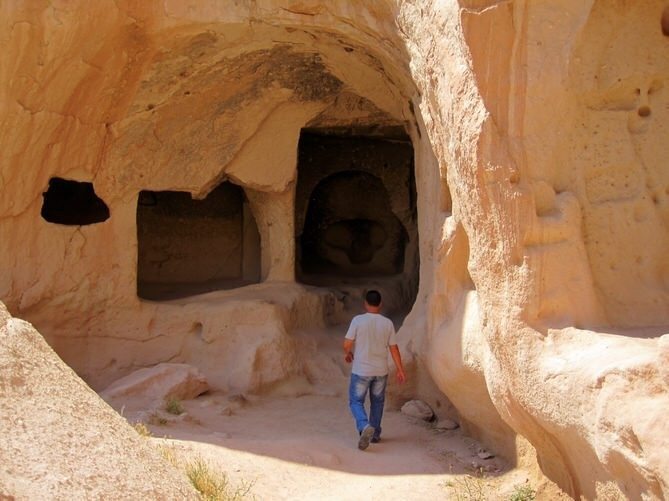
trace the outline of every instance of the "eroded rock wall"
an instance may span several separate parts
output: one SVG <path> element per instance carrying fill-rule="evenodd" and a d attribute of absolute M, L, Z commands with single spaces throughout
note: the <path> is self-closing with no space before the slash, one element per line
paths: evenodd
<path fill-rule="evenodd" d="M 4 306 L 0 305 L 0 400 L 3 410 L 0 420 L 2 436 L 0 483 L 0 497 L 8 499 L 57 499 L 110 498 L 199 499 L 197 494 L 184 475 L 168 462 L 148 440 L 142 437 L 118 414 L 98 397 L 54 352 L 35 329 L 27 322 L 11 317 Z"/>
<path fill-rule="evenodd" d="M 669 319 L 666 130 L 669 33 L 667 7 L 661 2 L 428 0 L 363 2 L 263 1 L 251 3 L 193 2 L 0 3 L 0 102 L 3 120 L 0 126 L 0 297 L 14 314 L 35 323 L 58 353 L 96 389 L 139 366 L 174 361 L 196 364 L 216 387 L 255 390 L 303 370 L 295 356 L 291 329 L 325 322 L 336 310 L 334 297 L 295 285 L 295 188 L 299 137 L 302 127 L 350 128 L 401 127 L 411 137 L 414 154 L 417 218 L 420 261 L 418 296 L 400 334 L 407 353 L 414 356 L 418 392 L 453 403 L 468 427 L 510 458 L 530 462 L 535 454 L 541 471 L 574 497 L 594 498 L 615 491 L 630 497 L 667 497 L 667 431 L 661 411 L 668 406 Z M 238 292 L 215 293 L 196 300 L 150 303 L 137 298 L 137 204 L 140 191 L 183 191 L 201 200 L 226 179 L 242 187 L 260 237 L 260 284 Z M 58 226 L 41 219 L 42 195 L 53 177 L 91 182 L 111 213 L 102 224 Z"/>
<path fill-rule="evenodd" d="M 248 5 L 167 2 L 139 5 L 111 2 L 43 5 L 14 2 L 2 5 L 3 51 L 14 56 L 2 60 L 3 87 L 2 164 L 2 203 L 0 296 L 12 311 L 34 322 L 63 358 L 97 389 L 136 367 L 168 360 L 190 362 L 194 356 L 213 371 L 207 378 L 226 388 L 251 389 L 299 370 L 285 336 L 309 316 L 316 327 L 327 321 L 326 297 L 295 287 L 295 188 L 300 130 L 307 126 L 358 130 L 382 127 L 406 129 L 414 121 L 408 101 L 413 89 L 390 3 L 356 7 L 348 3 L 296 5 L 270 2 Z M 97 224 L 68 226 L 50 222 L 40 217 L 44 192 L 53 177 L 90 183 L 109 209 L 110 218 Z M 208 300 L 188 302 L 188 318 L 183 318 L 183 304 L 151 303 L 140 300 L 183 296 L 195 279 L 206 293 L 208 283 L 264 281 L 251 296 L 241 296 L 250 303 L 231 326 Z M 214 227 L 213 217 L 173 204 L 166 208 L 172 221 L 158 224 L 147 207 L 168 191 L 206 205 L 223 181 L 242 188 L 243 214 Z M 239 364 L 220 365 L 211 343 L 237 344 L 241 338 Z M 249 376 L 266 341 L 279 350 L 257 371 L 261 376 Z M 293 314 L 296 304 L 304 305 L 315 302 L 315 311 Z M 413 230 L 409 248 L 414 259 L 417 251 L 417 236 Z M 234 303 L 235 298 L 224 293 L 218 301 Z M 415 260 L 408 260 L 407 273 L 415 273 Z M 31 249 L 22 257 L 14 249 Z"/>
<path fill-rule="evenodd" d="M 408 35 L 415 77 L 422 94 L 421 108 L 441 170 L 449 188 L 441 200 L 453 199 L 453 214 L 443 214 L 443 238 L 436 264 L 451 281 L 450 302 L 432 295 L 443 323 L 434 317 L 418 355 L 466 418 L 481 423 L 481 387 L 506 424 L 532 443 L 541 469 L 571 495 L 592 498 L 618 492 L 627 497 L 665 498 L 669 468 L 662 456 L 667 432 L 661 416 L 669 398 L 666 372 L 668 311 L 666 278 L 667 226 L 663 218 L 667 172 L 664 150 L 666 60 L 669 42 L 661 27 L 664 2 L 638 4 L 607 2 L 461 2 L 404 4 L 399 21 Z M 473 293 L 467 275 L 446 270 L 467 258 Z M 456 382 L 471 388 L 476 402 L 462 396 Z M 424 25 L 442 27 L 427 38 L 418 35 Z M 453 372 L 469 377 L 459 382 Z"/>

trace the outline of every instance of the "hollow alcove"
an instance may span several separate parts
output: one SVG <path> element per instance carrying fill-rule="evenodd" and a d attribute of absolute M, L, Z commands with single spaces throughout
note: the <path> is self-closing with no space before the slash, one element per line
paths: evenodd
<path fill-rule="evenodd" d="M 137 205 L 137 228 L 138 248 L 137 271 L 137 295 L 143 299 L 162 300 L 198 294 L 221 289 L 231 289 L 260 281 L 260 238 L 256 223 L 241 187 L 226 182 L 219 185 L 204 200 L 194 200 L 189 193 L 170 191 L 157 192 L 149 191 L 140 192 Z"/>
<path fill-rule="evenodd" d="M 400 127 L 387 127 L 382 129 L 368 128 L 364 130 L 349 128 L 303 129 L 299 141 L 297 190 L 296 195 L 296 277 L 303 283 L 332 286 L 355 283 L 395 282 L 403 287 L 417 282 L 417 238 L 413 149 L 409 138 Z M 409 294 L 411 304 L 416 293 L 413 289 Z"/>
<path fill-rule="evenodd" d="M 408 237 L 402 224 L 392 211 L 388 192 L 379 178 L 363 171 L 348 170 L 327 176 L 315 187 L 310 197 L 300 243 L 301 266 L 304 274 L 309 275 L 315 274 L 357 276 L 394 275 L 403 271 L 405 249 Z"/>
<path fill-rule="evenodd" d="M 106 221 L 110 216 L 109 207 L 96 195 L 92 182 L 81 182 L 54 177 L 50 179 L 47 191 L 43 193 L 43 204 L 40 215 L 48 222 L 65 225 L 88 225 Z"/>

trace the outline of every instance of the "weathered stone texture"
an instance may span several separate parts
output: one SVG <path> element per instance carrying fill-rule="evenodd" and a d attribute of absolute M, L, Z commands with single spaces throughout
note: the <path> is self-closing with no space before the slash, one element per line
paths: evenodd
<path fill-rule="evenodd" d="M 2 439 L 0 454 L 0 497 L 10 499 L 125 499 L 140 498 L 163 499 L 198 499 L 184 475 L 162 458 L 157 449 L 130 427 L 124 419 L 107 405 L 58 357 L 34 328 L 27 322 L 11 317 L 4 306 L 0 305 L 0 425 Z"/>
<path fill-rule="evenodd" d="M 441 297 L 433 308 L 445 312 L 445 323 L 428 331 L 421 352 L 439 386 L 452 396 L 456 406 L 469 421 L 495 423 L 495 410 L 507 424 L 487 427 L 489 436 L 509 425 L 533 444 L 542 470 L 573 496 L 595 497 L 601 486 L 612 479 L 626 496 L 662 498 L 667 494 L 668 465 L 657 454 L 667 447 L 661 409 L 668 401 L 668 386 L 662 365 L 669 313 L 665 275 L 668 227 L 662 218 L 666 185 L 662 110 L 654 116 L 645 107 L 649 88 L 657 107 L 666 108 L 666 96 L 656 90 L 667 76 L 666 60 L 655 55 L 667 50 L 668 41 L 660 29 L 662 2 L 613 5 L 606 2 L 459 2 L 446 2 L 430 10 L 426 4 L 404 5 L 401 23 L 410 40 L 413 74 L 424 98 L 421 107 L 426 124 L 453 201 L 453 215 L 444 214 L 444 227 L 454 228 L 451 217 L 462 223 L 467 239 L 467 267 L 475 290 L 462 297 L 460 280 L 452 290 L 463 304 L 444 309 Z M 475 385 L 489 395 L 494 415 L 479 413 L 486 396 L 462 401 L 461 388 Z M 626 105 L 593 105 L 593 97 L 612 86 L 626 99 Z M 449 231 L 439 260 L 456 265 L 457 231 Z M 426 25 L 443 27 L 423 37 L 422 27 Z M 644 406 L 653 400 L 655 411 Z"/>
<path fill-rule="evenodd" d="M 314 372 L 295 356 L 295 328 L 332 321 L 341 305 L 334 295 L 295 285 L 297 160 L 301 128 L 343 128 L 351 132 L 404 130 L 411 139 L 414 155 L 417 219 L 409 253 L 421 253 L 417 299 L 400 332 L 405 354 L 413 358 L 419 395 L 431 405 L 446 394 L 460 415 L 462 425 L 498 452 L 527 465 L 532 463 L 573 497 L 595 498 L 611 482 L 628 498 L 669 496 L 668 431 L 664 414 L 669 405 L 669 181 L 667 128 L 669 124 L 669 18 L 665 2 L 433 0 L 220 2 L 168 0 L 160 2 L 2 2 L 0 12 L 0 296 L 14 315 L 32 321 L 62 358 L 97 390 L 134 369 L 171 360 L 197 366 L 215 388 L 256 391 L 300 372 Z M 137 298 L 137 203 L 139 191 L 183 191 L 200 200 L 226 179 L 241 186 L 260 238 L 260 283 L 244 289 L 156 303 Z M 101 224 L 59 226 L 41 219 L 42 195 L 52 177 L 91 182 L 112 216 Z M 401 282 L 415 285 L 418 277 L 406 263 Z M 389 284 L 388 298 L 414 297 Z"/>

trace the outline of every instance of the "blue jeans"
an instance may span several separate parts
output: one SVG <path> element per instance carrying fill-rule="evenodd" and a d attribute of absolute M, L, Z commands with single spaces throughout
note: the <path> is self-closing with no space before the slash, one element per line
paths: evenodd
<path fill-rule="evenodd" d="M 380 438 L 381 430 L 381 422 L 383 413 L 385 398 L 385 393 L 388 376 L 362 376 L 352 373 L 351 376 L 349 390 L 349 406 L 355 420 L 357 429 L 359 433 L 368 425 L 372 426 L 375 430 L 373 437 L 375 439 Z M 365 408 L 365 401 L 368 390 L 370 399 L 370 412 L 368 417 Z"/>

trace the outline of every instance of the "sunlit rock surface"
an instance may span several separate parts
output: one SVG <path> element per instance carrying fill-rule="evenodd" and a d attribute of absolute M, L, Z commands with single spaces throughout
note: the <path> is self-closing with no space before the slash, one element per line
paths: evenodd
<path fill-rule="evenodd" d="M 252 3 L 193 1 L 148 2 L 5 2 L 0 5 L 0 188 L 0 298 L 14 315 L 32 321 L 59 355 L 96 390 L 138 368 L 170 360 L 197 366 L 215 388 L 254 391 L 306 370 L 296 353 L 294 330 L 307 326 L 324 326 L 341 319 L 345 296 L 293 283 L 303 270 L 299 243 L 307 204 L 296 197 L 302 129 L 338 137 L 359 136 L 409 143 L 414 150 L 408 186 L 401 188 L 377 169 L 349 200 L 354 209 L 373 191 L 388 208 L 383 217 L 367 209 L 351 215 L 341 209 L 316 248 L 337 272 L 357 266 L 371 273 L 397 311 L 411 309 L 400 332 L 405 357 L 413 359 L 415 392 L 439 412 L 438 402 L 451 401 L 465 426 L 500 454 L 537 468 L 572 496 L 591 499 L 617 490 L 627 497 L 667 497 L 669 432 L 664 414 L 669 405 L 669 181 L 667 129 L 669 125 L 669 16 L 665 2 L 427 0 L 362 2 L 262 1 Z M 94 201 L 78 221 L 57 224 L 42 217 L 44 197 L 53 178 L 92 184 L 94 195 L 109 209 L 109 218 L 93 223 Z M 188 228 L 181 236 L 168 232 L 144 242 L 151 205 L 176 191 L 209 204 L 207 196 L 228 181 L 244 191 L 216 220 L 199 208 L 174 214 L 175 203 L 160 213 L 162 228 Z M 220 268 L 212 269 L 210 256 L 193 254 L 189 239 L 203 249 L 215 244 L 228 250 Z M 316 265 L 321 277 L 308 283 L 333 286 L 325 265 Z M 396 219 L 407 234 L 385 228 Z M 72 209 L 63 195 L 62 222 Z"/>
<path fill-rule="evenodd" d="M 165 460 L 154 446 L 141 436 L 118 414 L 98 397 L 52 350 L 37 331 L 28 323 L 10 316 L 4 306 L 0 306 L 0 391 L 2 443 L 0 450 L 0 497 L 7 499 L 65 499 L 112 498 L 197 499 L 196 494 L 184 475 Z"/>

